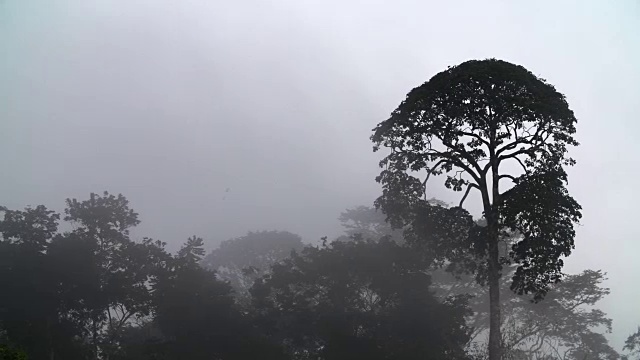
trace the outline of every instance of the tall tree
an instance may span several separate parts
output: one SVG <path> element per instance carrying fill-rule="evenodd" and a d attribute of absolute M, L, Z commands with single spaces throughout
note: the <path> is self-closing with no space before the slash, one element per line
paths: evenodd
<path fill-rule="evenodd" d="M 535 293 L 539 299 L 546 293 L 549 284 L 561 279 L 562 256 L 568 256 L 574 247 L 574 224 L 581 216 L 579 204 L 566 191 L 567 175 L 563 167 L 576 163 L 567 154 L 567 146 L 578 144 L 574 137 L 576 119 L 564 96 L 544 80 L 537 77 L 523 67 L 495 59 L 468 61 L 439 73 L 422 85 L 412 90 L 391 116 L 376 127 L 371 138 L 375 144 L 374 151 L 386 146 L 391 152 L 380 163 L 383 172 L 376 178 L 383 186 L 383 193 L 375 203 L 397 223 L 415 222 L 432 212 L 426 202 L 426 185 L 430 176 L 446 174 L 445 187 L 464 192 L 459 204 L 461 208 L 472 189 L 480 193 L 486 226 L 476 228 L 469 226 L 470 241 L 474 242 L 475 258 L 482 261 L 475 271 L 484 273 L 490 289 L 490 321 L 489 354 L 491 360 L 501 359 L 500 281 L 502 265 L 507 261 L 517 264 L 511 288 L 520 293 Z M 503 231 L 517 232 L 522 236 L 513 245 L 508 255 L 501 258 L 499 249 L 500 237 Z M 461 209 L 448 209 L 451 214 L 463 220 L 457 224 L 469 223 Z M 507 189 L 504 180 L 512 183 Z M 513 169 L 517 166 L 521 169 L 517 173 Z"/>

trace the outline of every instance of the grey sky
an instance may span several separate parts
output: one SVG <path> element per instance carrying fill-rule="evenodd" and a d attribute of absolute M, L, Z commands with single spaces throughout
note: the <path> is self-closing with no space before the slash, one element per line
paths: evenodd
<path fill-rule="evenodd" d="M 213 244 L 249 230 L 284 229 L 299 233 L 309 241 L 337 233 L 336 218 L 345 207 L 371 203 L 380 190 L 373 179 L 377 173 L 377 155 L 371 153 L 370 130 L 393 110 L 410 90 L 444 68 L 472 58 L 495 57 L 523 65 L 565 93 L 578 118 L 578 138 L 582 145 L 571 151 L 579 164 L 570 171 L 570 191 L 584 206 L 584 219 L 577 236 L 577 249 L 567 262 L 568 273 L 588 268 L 607 270 L 612 294 L 602 308 L 614 318 L 614 344 L 620 348 L 623 338 L 640 324 L 640 276 L 637 177 L 640 100 L 640 3 L 634 1 L 515 2 L 511 1 L 476 2 L 374 1 L 262 1 L 58 0 L 54 1 L 4 0 L 0 6 L 0 203 L 12 207 L 43 203 L 62 210 L 64 197 L 86 197 L 92 190 L 126 194 L 143 219 L 138 234 L 167 240 L 173 248 L 194 232 Z M 432 194 L 452 202 L 459 194 L 437 193 Z"/>

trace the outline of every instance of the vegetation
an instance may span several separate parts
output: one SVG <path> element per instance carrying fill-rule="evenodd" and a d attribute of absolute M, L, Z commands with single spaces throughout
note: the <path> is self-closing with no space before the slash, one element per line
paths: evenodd
<path fill-rule="evenodd" d="M 504 264 L 517 264 L 511 288 L 521 294 L 534 293 L 539 300 L 549 290 L 549 284 L 561 280 L 562 256 L 569 256 L 574 246 L 574 225 L 581 217 L 580 206 L 566 191 L 567 175 L 563 167 L 576 163 L 566 155 L 568 145 L 578 145 L 574 138 L 576 120 L 565 99 L 554 87 L 522 67 L 494 59 L 480 61 L 473 60 L 449 68 L 413 90 L 388 119 L 377 126 L 372 137 L 376 150 L 386 146 L 391 152 L 379 163 L 383 170 L 377 179 L 383 186 L 383 193 L 375 202 L 397 226 L 409 226 L 415 241 L 427 241 L 426 246 L 444 260 L 476 274 L 479 283 L 489 285 L 490 321 L 489 357 L 493 360 L 501 359 L 500 279 Z M 464 191 L 458 207 L 444 210 L 426 202 L 426 186 L 430 176 L 446 174 L 445 186 L 455 191 Z M 485 225 L 478 226 L 462 207 L 472 189 L 480 193 Z M 513 234 L 518 236 L 508 253 L 500 254 L 501 239 Z M 520 165 L 517 173 L 509 169 L 508 164 Z M 448 239 L 451 227 L 455 229 L 454 242 Z M 510 188 L 504 187 L 505 180 L 512 183 Z"/>
<path fill-rule="evenodd" d="M 562 274 L 563 259 L 574 247 L 574 225 L 580 218 L 580 206 L 566 191 L 567 176 L 564 167 L 575 164 L 566 154 L 568 146 L 577 145 L 573 137 L 576 121 L 562 94 L 522 67 L 494 59 L 468 62 L 448 69 L 412 91 L 388 120 L 378 124 L 372 137 L 377 149 L 385 146 L 391 150 L 381 163 L 383 169 L 378 179 L 384 188 L 374 207 L 361 206 L 345 210 L 339 217 L 345 231 L 344 235 L 316 246 L 306 245 L 298 235 L 285 231 L 260 231 L 223 241 L 217 249 L 206 255 L 202 238 L 194 235 L 174 254 L 167 251 L 164 242 L 150 238 L 132 239 L 129 232 L 141 222 L 124 195 L 91 194 L 87 200 L 67 199 L 63 215 L 42 205 L 18 210 L 0 208 L 0 359 L 64 360 L 230 360 L 253 359 L 293 360 L 500 359 L 625 359 L 608 344 L 605 334 L 611 331 L 612 321 L 596 306 L 610 291 L 603 286 L 606 274 L 599 270 L 586 270 L 577 274 Z M 427 200 L 427 179 L 444 174 L 446 187 L 464 193 L 455 207 L 434 199 Z M 477 219 L 462 207 L 472 190 L 477 191 L 484 213 Z M 640 330 L 628 338 L 625 347 L 627 359 L 640 353 Z"/>

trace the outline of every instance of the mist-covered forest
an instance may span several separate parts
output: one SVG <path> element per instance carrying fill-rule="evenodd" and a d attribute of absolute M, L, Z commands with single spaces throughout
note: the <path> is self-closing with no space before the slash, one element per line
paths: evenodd
<path fill-rule="evenodd" d="M 372 205 L 345 209 L 338 217 L 345 234 L 306 244 L 299 235 L 281 229 L 257 231 L 221 242 L 217 248 L 207 254 L 202 237 L 188 237 L 176 253 L 169 252 L 161 240 L 145 237 L 136 242 L 129 234 L 141 221 L 124 194 L 92 193 L 84 199 L 67 198 L 63 214 L 42 205 L 17 209 L 2 208 L 0 255 L 0 334 L 2 359 L 501 359 L 626 359 L 640 354 L 640 331 L 630 334 L 621 353 L 610 345 L 606 336 L 612 330 L 612 320 L 597 306 L 611 291 L 605 287 L 606 273 L 600 269 L 587 269 L 571 275 L 563 271 L 564 260 L 575 248 L 575 226 L 580 223 L 582 206 L 569 194 L 567 169 L 575 164 L 568 151 L 576 145 L 577 120 L 562 93 L 523 67 L 497 59 L 472 60 L 447 68 L 412 90 L 392 114 L 373 129 L 374 151 L 387 151 L 379 166 L 382 192 Z M 456 205 L 428 196 L 428 184 L 442 179 L 446 188 L 461 195 Z M 478 219 L 465 209 L 465 201 L 481 201 L 483 212 Z"/>
<path fill-rule="evenodd" d="M 406 360 L 640 360 L 640 279 L 638 210 L 640 79 L 640 6 L 636 1 L 484 2 L 285 0 L 269 1 L 161 0 L 0 0 L 0 360 Z"/>

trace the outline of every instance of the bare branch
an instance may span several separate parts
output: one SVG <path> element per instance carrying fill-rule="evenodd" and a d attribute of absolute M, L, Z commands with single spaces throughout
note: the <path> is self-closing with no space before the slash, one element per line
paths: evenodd
<path fill-rule="evenodd" d="M 535 133 L 533 135 L 529 132 L 534 126 L 534 125 L 522 131 L 528 135 L 519 139 L 517 135 L 517 130 L 514 130 L 515 141 L 512 142 L 504 146 L 496 151 L 496 155 L 499 156 L 504 152 L 513 149 L 519 145 L 528 145 L 531 147 L 524 152 L 533 151 L 543 148 L 543 146 L 553 134 L 550 126 L 538 126 Z M 512 154 L 505 155 L 505 157 L 522 154 L 522 150 Z"/>
<path fill-rule="evenodd" d="M 520 158 L 516 157 L 509 157 L 501 160 L 515 159 L 513 160 L 515 160 L 519 163 L 523 170 L 525 174 L 528 174 L 529 172 L 527 168 L 524 164 Z"/>
<path fill-rule="evenodd" d="M 463 207 L 462 206 L 468 195 L 472 187 L 476 188 L 476 189 L 480 190 L 480 189 L 477 184 L 471 183 L 469 183 L 464 195 L 461 200 L 459 204 L 459 207 Z"/>
<path fill-rule="evenodd" d="M 472 137 L 476 139 L 482 143 L 488 146 L 490 145 L 488 141 L 487 141 L 479 135 L 472 133 L 464 131 L 463 131 L 456 132 L 461 135 L 466 136 Z"/>
<path fill-rule="evenodd" d="M 426 186 L 431 174 L 435 172 L 435 169 L 438 169 L 436 168 L 447 161 L 448 160 L 441 159 L 432 167 L 427 171 L 427 175 L 423 183 L 424 191 L 424 198 L 426 201 L 427 197 Z"/>
<path fill-rule="evenodd" d="M 437 150 L 430 148 L 429 150 L 435 153 L 436 155 L 446 159 L 457 166 L 461 167 L 463 169 L 479 184 L 481 183 L 480 175 L 481 171 L 480 167 L 466 151 L 456 151 L 456 155 L 457 154 L 465 158 L 469 163 L 469 165 L 454 157 L 449 154 L 441 152 Z M 454 150 L 456 147 L 449 143 L 443 143 L 444 145 Z M 469 166 L 470 164 L 479 173 L 474 172 Z"/>
<path fill-rule="evenodd" d="M 513 176 L 508 174 L 504 174 L 499 176 L 499 180 L 504 178 L 508 178 L 512 180 L 514 182 L 516 182 L 516 178 Z"/>

